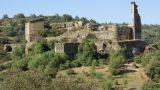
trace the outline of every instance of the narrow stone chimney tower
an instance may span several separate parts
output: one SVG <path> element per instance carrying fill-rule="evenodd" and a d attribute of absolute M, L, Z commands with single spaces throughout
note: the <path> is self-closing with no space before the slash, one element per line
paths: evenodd
<path fill-rule="evenodd" d="M 139 39 L 141 39 L 141 34 L 142 30 L 141 23 L 141 18 L 138 12 L 137 6 L 138 7 L 135 2 L 136 1 L 131 1 L 131 8 L 132 22 L 133 34 L 133 38 L 134 40 Z"/>

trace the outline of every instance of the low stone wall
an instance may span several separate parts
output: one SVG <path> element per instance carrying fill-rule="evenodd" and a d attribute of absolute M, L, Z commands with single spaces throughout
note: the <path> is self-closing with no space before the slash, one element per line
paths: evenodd
<path fill-rule="evenodd" d="M 4 51 L 8 52 L 6 53 L 11 53 L 14 49 L 20 47 L 20 45 L 18 44 L 5 44 L 4 47 Z"/>

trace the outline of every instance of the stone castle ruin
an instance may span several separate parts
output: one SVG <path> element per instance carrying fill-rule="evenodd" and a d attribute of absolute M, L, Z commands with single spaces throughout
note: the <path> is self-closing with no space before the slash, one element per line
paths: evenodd
<path fill-rule="evenodd" d="M 104 47 L 101 46 L 105 44 L 107 48 L 111 48 L 116 49 L 120 47 L 126 48 L 128 51 L 128 53 L 140 53 L 144 51 L 146 44 L 146 42 L 141 40 L 141 31 L 142 33 L 141 20 L 140 15 L 139 15 L 137 7 L 138 7 L 134 1 L 132 2 L 131 3 L 131 11 L 132 21 L 132 25 L 128 26 L 109 25 L 107 27 L 102 25 L 98 27 L 98 30 L 94 31 L 85 31 L 87 30 L 78 31 L 72 35 L 66 35 L 66 37 L 71 39 L 72 38 L 84 39 L 88 34 L 92 34 L 96 36 L 97 39 L 103 41 L 103 42 L 98 42 L 97 46 L 100 51 L 105 50 Z M 88 29 L 88 24 L 85 25 L 81 25 L 81 27 L 83 26 L 84 29 Z M 70 28 L 70 29 L 74 27 L 74 25 L 73 24 Z M 107 43 L 103 43 L 105 42 L 109 42 Z M 59 46 L 57 44 L 57 46 L 55 48 Z M 58 52 L 57 50 L 56 52 Z"/>
<path fill-rule="evenodd" d="M 128 53 L 138 53 L 143 52 L 146 46 L 146 42 L 142 41 L 141 38 L 142 27 L 141 26 L 141 20 L 137 7 L 138 7 L 134 1 L 132 1 L 131 4 L 131 11 L 132 21 L 132 25 L 128 26 L 109 25 L 108 26 L 102 25 L 101 25 L 95 28 L 97 29 L 96 31 L 92 31 L 88 30 L 89 28 L 89 24 L 85 24 L 81 21 L 77 21 L 60 23 L 54 23 L 50 24 L 51 27 L 67 29 L 68 31 L 68 32 L 63 34 L 63 35 L 57 37 L 53 37 L 56 39 L 60 39 L 65 37 L 71 39 L 76 38 L 77 40 L 78 38 L 79 43 L 62 43 L 63 44 L 59 43 L 55 44 L 55 52 L 60 53 L 65 53 L 69 55 L 74 55 L 74 53 L 77 53 L 78 47 L 78 46 L 82 39 L 84 39 L 88 36 L 87 35 L 91 34 L 95 35 L 95 37 L 100 41 L 96 42 L 96 43 L 98 50 L 102 52 L 105 51 L 105 48 L 109 48 L 116 49 L 120 47 L 126 48 L 128 51 Z M 37 36 L 36 32 L 37 33 L 40 30 L 44 30 L 44 26 L 43 19 L 35 19 L 37 20 L 32 20 L 27 23 L 26 24 L 25 30 L 26 48 L 25 50 L 27 55 L 29 47 L 37 40 L 41 38 L 42 37 Z M 72 32 L 69 31 L 75 28 L 76 28 L 79 30 Z M 106 47 L 103 47 L 104 46 Z"/>

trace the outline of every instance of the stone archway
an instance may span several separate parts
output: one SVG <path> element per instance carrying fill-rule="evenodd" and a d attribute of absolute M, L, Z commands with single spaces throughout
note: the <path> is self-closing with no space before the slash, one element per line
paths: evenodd
<path fill-rule="evenodd" d="M 8 45 L 5 47 L 5 51 L 8 52 L 12 52 L 12 47 Z"/>

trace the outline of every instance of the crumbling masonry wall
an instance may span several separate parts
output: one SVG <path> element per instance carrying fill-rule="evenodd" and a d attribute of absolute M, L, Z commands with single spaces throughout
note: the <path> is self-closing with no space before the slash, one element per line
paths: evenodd
<path fill-rule="evenodd" d="M 26 41 L 25 52 L 27 55 L 29 47 L 37 40 L 41 38 L 41 37 L 37 35 L 38 31 L 40 30 L 44 30 L 44 22 L 41 21 L 44 19 L 35 19 L 37 20 L 32 20 L 25 24 L 25 39 Z"/>
<path fill-rule="evenodd" d="M 132 23 L 133 33 L 134 39 L 141 39 L 141 34 L 142 30 L 141 23 L 141 18 L 138 12 L 137 6 L 138 7 L 134 1 L 132 1 L 131 4 L 131 9 Z"/>

